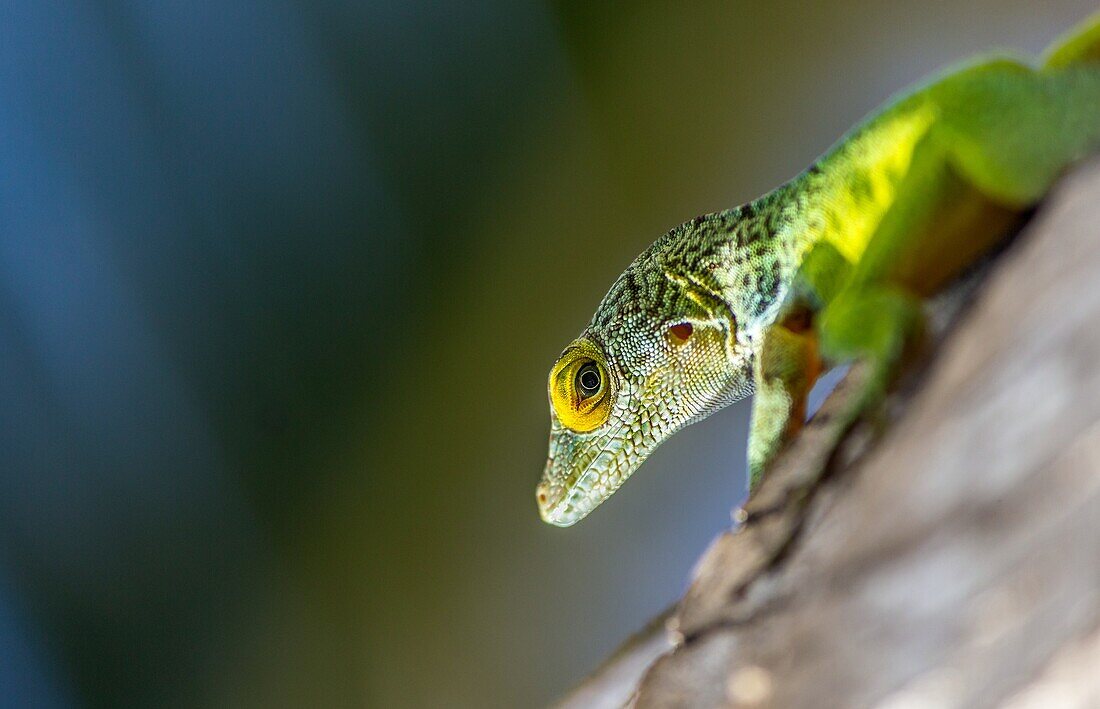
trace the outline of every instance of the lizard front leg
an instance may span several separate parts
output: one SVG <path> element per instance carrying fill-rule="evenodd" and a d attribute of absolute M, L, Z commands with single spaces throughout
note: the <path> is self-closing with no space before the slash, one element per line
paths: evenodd
<path fill-rule="evenodd" d="M 822 312 L 818 322 L 818 332 L 822 350 L 837 361 L 865 360 L 869 370 L 862 391 L 854 398 L 845 422 L 848 427 L 862 414 L 879 405 L 885 396 L 889 385 L 899 369 L 904 356 L 913 344 L 919 341 L 924 330 L 925 318 L 920 299 L 899 286 L 882 284 L 847 291 L 839 296 Z"/>
<path fill-rule="evenodd" d="M 874 410 L 883 400 L 890 382 L 910 345 L 919 340 L 925 322 L 920 300 L 897 287 L 878 286 L 844 293 L 817 315 L 814 329 L 807 330 L 791 329 L 790 325 L 774 325 L 765 331 L 765 339 L 753 367 L 756 383 L 748 452 L 751 491 L 755 490 L 769 467 L 782 450 L 803 428 L 808 394 L 823 369 L 822 361 L 862 361 L 866 366 L 857 386 L 850 384 L 840 408 L 834 410 L 829 427 L 818 431 L 814 445 L 820 452 L 810 458 L 819 469 L 801 477 L 808 480 L 823 472 L 826 461 L 850 427 L 865 413 Z"/>
<path fill-rule="evenodd" d="M 749 490 L 757 486 L 767 465 L 798 432 L 804 423 L 807 397 L 822 370 L 816 334 L 805 317 L 799 316 L 773 325 L 765 330 L 762 344 L 754 360 L 755 390 L 748 447 Z"/>

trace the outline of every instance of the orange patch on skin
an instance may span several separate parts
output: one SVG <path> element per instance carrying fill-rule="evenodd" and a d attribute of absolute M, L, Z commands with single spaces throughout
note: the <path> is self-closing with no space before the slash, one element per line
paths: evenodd
<path fill-rule="evenodd" d="M 812 317 L 809 311 L 804 309 L 800 309 L 791 313 L 783 320 L 782 325 L 792 332 L 802 334 L 811 330 L 812 326 Z"/>
<path fill-rule="evenodd" d="M 687 341 L 693 333 L 693 326 L 689 323 L 686 322 L 671 326 L 668 330 L 674 341 L 681 344 Z"/>

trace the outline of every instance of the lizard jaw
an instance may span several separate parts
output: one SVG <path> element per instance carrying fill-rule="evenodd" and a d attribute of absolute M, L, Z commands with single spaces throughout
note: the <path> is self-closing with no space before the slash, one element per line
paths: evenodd
<path fill-rule="evenodd" d="M 576 484 L 567 489 L 560 485 L 541 482 L 537 489 L 540 515 L 543 521 L 558 527 L 569 527 L 583 519 L 602 502 L 609 497 L 613 489 L 599 490 L 598 486 L 591 486 L 588 480 L 597 480 L 601 477 L 590 467 L 580 478 Z"/>
<path fill-rule="evenodd" d="M 641 451 L 636 443 L 619 437 L 619 431 L 604 439 L 599 449 L 581 445 L 581 450 L 567 445 L 554 456 L 553 441 L 542 479 L 537 487 L 536 494 L 540 515 L 544 522 L 561 527 L 570 526 L 580 521 L 614 493 L 647 457 L 648 451 Z"/>

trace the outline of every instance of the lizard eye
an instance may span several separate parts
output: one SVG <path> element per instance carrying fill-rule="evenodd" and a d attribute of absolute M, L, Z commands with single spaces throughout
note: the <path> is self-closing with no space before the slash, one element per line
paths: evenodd
<path fill-rule="evenodd" d="M 606 365 L 602 354 L 592 343 L 581 340 L 563 354 L 550 373 L 548 389 L 552 406 L 560 422 L 566 427 L 578 432 L 588 432 L 600 427 L 608 420 L 614 395 L 612 380 L 608 377 Z"/>
<path fill-rule="evenodd" d="M 593 361 L 580 368 L 576 376 L 576 385 L 578 392 L 583 398 L 588 398 L 598 393 L 602 382 L 599 369 Z"/>

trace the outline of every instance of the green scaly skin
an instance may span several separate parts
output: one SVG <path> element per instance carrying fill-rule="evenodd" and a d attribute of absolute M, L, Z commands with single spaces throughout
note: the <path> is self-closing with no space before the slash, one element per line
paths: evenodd
<path fill-rule="evenodd" d="M 867 360 L 872 374 L 849 418 L 853 419 L 880 401 L 905 349 L 922 330 L 921 302 L 1003 238 L 1022 213 L 1041 198 L 1067 166 L 1100 146 L 1100 16 L 1096 16 L 1055 46 L 1038 69 L 1016 58 L 988 58 L 967 63 L 886 104 L 794 180 L 747 205 L 696 218 L 673 229 L 640 255 L 613 284 L 585 331 L 565 349 L 551 373 L 551 430 L 549 456 L 537 493 L 541 518 L 560 527 L 574 524 L 611 495 L 657 446 L 678 430 L 756 391 L 748 449 L 750 478 L 755 487 L 771 461 L 803 424 L 806 397 L 820 371 L 844 361 Z"/>

